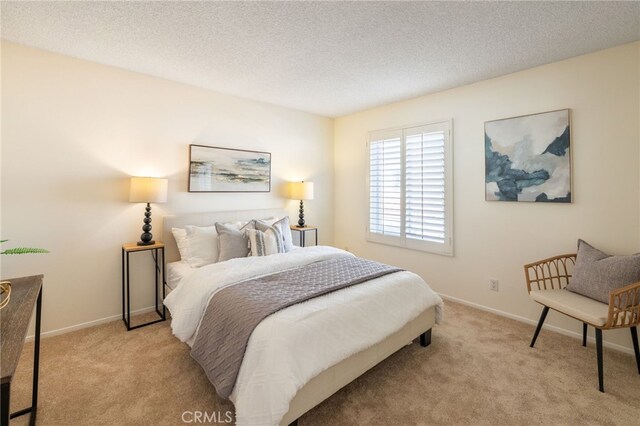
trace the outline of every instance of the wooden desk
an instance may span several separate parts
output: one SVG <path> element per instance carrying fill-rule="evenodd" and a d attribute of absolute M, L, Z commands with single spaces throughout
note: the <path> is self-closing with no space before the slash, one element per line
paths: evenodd
<path fill-rule="evenodd" d="M 1 379 L 0 426 L 8 426 L 10 418 L 14 418 L 25 414 L 30 413 L 29 425 L 35 425 L 37 408 L 39 361 L 43 275 L 34 276 L 12 279 L 8 280 L 12 283 L 11 297 L 7 306 L 0 311 L 1 322 L 0 327 L 0 346 L 1 357 L 0 361 Z M 32 402 L 30 407 L 10 414 L 10 395 L 11 383 L 14 376 L 27 333 L 29 323 L 34 309 L 36 305 L 36 322 L 32 394 Z"/>

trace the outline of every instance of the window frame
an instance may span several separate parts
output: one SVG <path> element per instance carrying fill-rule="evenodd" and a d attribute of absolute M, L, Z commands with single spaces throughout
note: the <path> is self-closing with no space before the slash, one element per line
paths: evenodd
<path fill-rule="evenodd" d="M 447 119 L 377 130 L 368 132 L 366 140 L 366 162 L 367 166 L 366 183 L 367 204 L 366 215 L 366 240 L 369 242 L 398 247 L 419 251 L 448 256 L 454 256 L 453 195 L 453 119 Z M 445 242 L 440 243 L 409 238 L 406 237 L 406 143 L 407 134 L 418 128 L 428 128 L 432 127 L 434 131 L 444 131 L 444 137 L 444 222 Z M 400 231 L 400 236 L 384 235 L 370 230 L 371 210 L 371 144 L 372 140 L 380 140 L 380 135 L 389 135 L 396 134 L 401 133 L 401 185 L 400 210 L 401 214 Z"/>

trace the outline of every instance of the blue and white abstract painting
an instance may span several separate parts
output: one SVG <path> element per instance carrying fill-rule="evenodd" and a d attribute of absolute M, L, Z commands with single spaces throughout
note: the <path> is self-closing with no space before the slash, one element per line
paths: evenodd
<path fill-rule="evenodd" d="M 570 110 L 561 110 L 485 122 L 485 174 L 486 200 L 571 203 L 570 117 Z"/>
<path fill-rule="evenodd" d="M 270 192 L 271 153 L 204 146 L 200 145 L 190 145 L 189 192 Z"/>

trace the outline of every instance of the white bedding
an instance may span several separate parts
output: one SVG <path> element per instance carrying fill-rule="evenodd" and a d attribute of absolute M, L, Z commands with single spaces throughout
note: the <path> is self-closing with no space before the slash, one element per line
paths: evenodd
<path fill-rule="evenodd" d="M 189 264 L 185 261 L 178 261 L 176 262 L 171 262 L 166 264 L 166 268 L 167 284 L 170 290 L 175 290 L 185 277 L 195 270 L 195 268 L 191 268 Z"/>
<path fill-rule="evenodd" d="M 277 425 L 288 410 L 289 404 L 299 389 L 315 376 L 344 359 L 377 343 L 397 331 L 429 307 L 436 305 L 436 321 L 440 323 L 442 316 L 442 299 L 418 276 L 410 272 L 403 271 L 378 278 L 367 283 L 353 286 L 289 307 L 270 316 L 261 322 L 251 335 L 235 387 L 230 397 L 236 408 L 237 425 Z M 199 268 L 184 278 L 180 286 L 168 295 L 164 302 L 171 312 L 173 333 L 182 341 L 190 343 L 194 340 L 200 320 L 211 296 L 218 290 L 230 284 L 319 261 L 352 254 L 332 247 L 316 246 L 276 255 L 235 259 Z"/>

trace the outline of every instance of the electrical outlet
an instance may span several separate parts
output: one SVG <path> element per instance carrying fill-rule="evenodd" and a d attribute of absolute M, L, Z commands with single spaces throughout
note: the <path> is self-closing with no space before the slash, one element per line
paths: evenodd
<path fill-rule="evenodd" d="M 489 289 L 493 291 L 499 291 L 499 280 L 495 279 L 490 279 L 489 282 Z"/>

